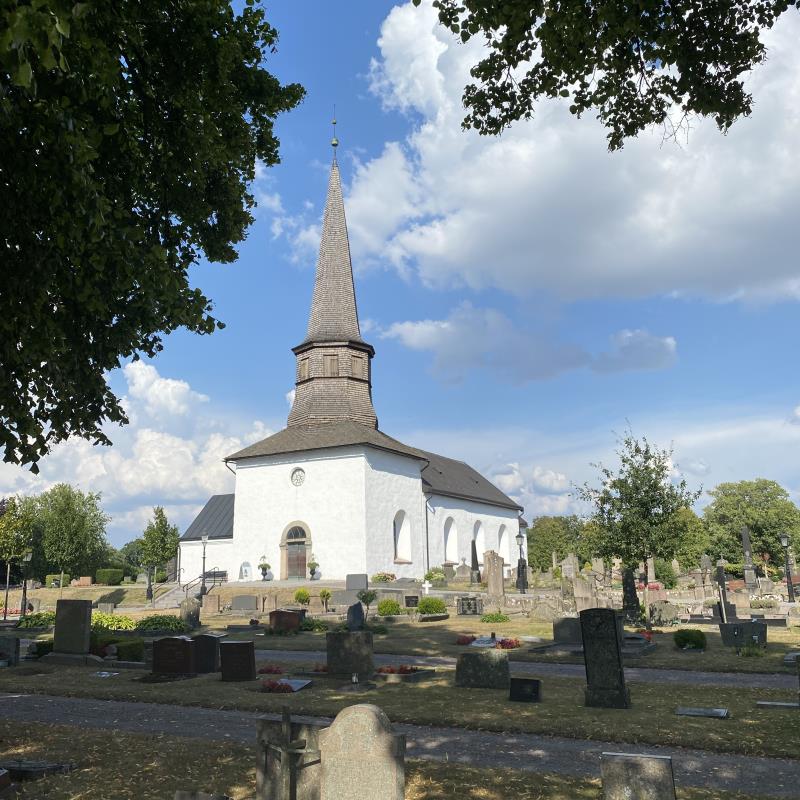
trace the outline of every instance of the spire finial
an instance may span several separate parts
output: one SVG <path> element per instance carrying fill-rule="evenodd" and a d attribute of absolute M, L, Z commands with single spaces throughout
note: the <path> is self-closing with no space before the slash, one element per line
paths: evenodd
<path fill-rule="evenodd" d="M 336 136 L 336 125 L 337 123 L 335 109 L 335 105 L 334 103 L 333 112 L 333 117 L 332 121 L 333 131 L 333 137 L 331 141 L 331 144 L 334 149 L 334 158 L 337 146 L 338 147 L 339 142 Z"/>

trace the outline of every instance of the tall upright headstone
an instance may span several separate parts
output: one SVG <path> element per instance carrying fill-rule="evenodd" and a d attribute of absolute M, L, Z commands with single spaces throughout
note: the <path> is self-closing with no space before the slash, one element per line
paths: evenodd
<path fill-rule="evenodd" d="M 626 620 L 637 625 L 641 614 L 641 606 L 638 597 L 633 569 L 624 566 L 622 572 L 623 594 L 623 610 Z"/>
<path fill-rule="evenodd" d="M 752 548 L 749 529 L 743 525 L 740 532 L 744 558 L 744 579 L 747 589 L 752 593 L 758 589 L 758 581 L 753 563 Z"/>
<path fill-rule="evenodd" d="M 491 600 L 501 601 L 505 594 L 505 589 L 503 571 L 504 562 L 502 557 L 496 552 L 491 550 L 484 553 L 484 577 L 487 582 L 487 592 Z"/>
<path fill-rule="evenodd" d="M 653 557 L 649 557 L 646 562 L 646 574 L 648 583 L 654 583 L 656 580 L 655 566 L 655 562 Z"/>
<path fill-rule="evenodd" d="M 383 800 L 403 800 L 405 793 L 405 736 L 395 734 L 387 716 L 378 706 L 366 704 L 348 706 L 339 713 L 330 727 L 319 732 L 321 760 L 321 789 L 320 800 L 363 800 L 368 797 Z"/>
<path fill-rule="evenodd" d="M 476 541 L 473 539 L 471 543 L 471 558 L 470 581 L 471 584 L 480 583 L 481 579 L 480 569 L 478 559 Z"/>
<path fill-rule="evenodd" d="M 56 606 L 56 614 L 53 647 L 53 651 L 42 658 L 43 661 L 67 665 L 83 665 L 96 663 L 102 664 L 102 659 L 89 653 L 90 645 L 92 600 L 58 599 Z"/>
<path fill-rule="evenodd" d="M 621 647 L 622 639 L 616 613 L 613 609 L 594 608 L 581 611 L 580 616 L 587 684 L 585 692 L 585 705 L 595 707 L 626 708 L 630 707 L 630 694 L 625 684 Z"/>

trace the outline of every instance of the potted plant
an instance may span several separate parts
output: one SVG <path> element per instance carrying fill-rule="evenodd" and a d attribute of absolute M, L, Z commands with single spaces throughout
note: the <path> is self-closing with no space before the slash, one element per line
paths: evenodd
<path fill-rule="evenodd" d="M 261 572 L 263 581 L 270 580 L 271 576 L 270 574 L 271 566 L 266 560 L 266 556 L 262 556 L 262 558 L 258 566 Z"/>
<path fill-rule="evenodd" d="M 310 576 L 313 581 L 319 565 L 315 560 L 309 561 L 308 567 L 310 572 Z"/>

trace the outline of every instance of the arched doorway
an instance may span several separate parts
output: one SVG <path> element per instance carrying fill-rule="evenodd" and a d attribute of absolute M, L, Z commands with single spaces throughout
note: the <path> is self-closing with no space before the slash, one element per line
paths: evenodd
<path fill-rule="evenodd" d="M 307 575 L 307 555 L 310 550 L 311 543 L 307 530 L 300 524 L 294 523 L 285 530 L 281 545 L 281 579 L 305 579 Z"/>

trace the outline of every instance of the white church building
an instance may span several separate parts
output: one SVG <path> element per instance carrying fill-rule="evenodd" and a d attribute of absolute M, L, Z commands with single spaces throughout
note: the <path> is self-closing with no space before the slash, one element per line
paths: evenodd
<path fill-rule="evenodd" d="M 206 571 L 223 570 L 230 580 L 257 580 L 262 559 L 269 563 L 275 579 L 309 579 L 309 563 L 316 562 L 322 578 L 343 579 L 347 573 L 393 573 L 398 577 L 421 578 L 428 570 L 446 564 L 469 563 L 473 539 L 481 562 L 486 550 L 498 551 L 508 565 L 516 564 L 522 508 L 468 464 L 401 443 L 380 430 L 372 402 L 371 363 L 375 351 L 360 333 L 339 169 L 334 155 L 330 176 L 307 337 L 293 351 L 297 358 L 295 396 L 285 429 L 224 458 L 225 465 L 235 471 L 235 494 L 213 496 L 181 537 L 179 557 L 180 580 L 185 583 L 201 575 L 204 544 Z"/>

